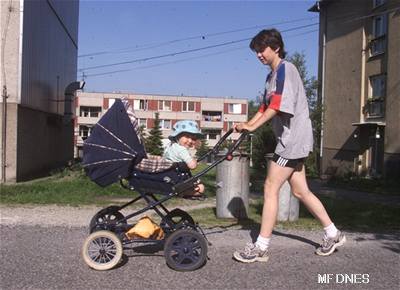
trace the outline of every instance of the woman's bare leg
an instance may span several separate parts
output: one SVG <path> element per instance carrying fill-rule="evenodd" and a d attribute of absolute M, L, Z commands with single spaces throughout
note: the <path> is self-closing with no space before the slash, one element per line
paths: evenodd
<path fill-rule="evenodd" d="M 285 181 L 289 179 L 295 169 L 287 167 L 282 167 L 273 161 L 269 161 L 268 173 L 264 185 L 264 201 L 261 224 L 260 236 L 265 238 L 269 238 L 272 234 L 273 229 L 275 225 L 278 211 L 279 193 L 281 187 Z"/>
<path fill-rule="evenodd" d="M 313 216 L 319 220 L 321 224 L 325 227 L 329 226 L 332 222 L 325 208 L 319 199 L 309 190 L 306 179 L 305 169 L 304 164 L 300 171 L 294 171 L 289 180 L 290 185 L 292 193 L 304 204 Z"/>

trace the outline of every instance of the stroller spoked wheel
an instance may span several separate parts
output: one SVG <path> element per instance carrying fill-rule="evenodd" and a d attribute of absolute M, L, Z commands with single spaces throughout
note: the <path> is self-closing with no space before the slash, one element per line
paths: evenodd
<path fill-rule="evenodd" d="M 176 208 L 168 213 L 161 221 L 160 226 L 166 233 L 172 232 L 177 229 L 182 228 L 186 226 L 192 227 L 196 225 L 192 217 L 186 212 L 178 208 Z M 167 221 L 167 220 L 171 222 L 173 228 L 171 228 L 171 227 Z"/>
<path fill-rule="evenodd" d="M 89 229 L 90 233 L 92 233 L 99 230 L 110 230 L 110 226 L 112 227 L 118 224 L 124 225 L 128 224 L 126 220 L 121 220 L 125 217 L 124 216 L 123 214 L 119 212 L 119 207 L 117 206 L 110 206 L 108 207 L 103 209 L 94 215 L 90 222 Z"/>
<path fill-rule="evenodd" d="M 173 269 L 177 271 L 192 271 L 197 269 L 204 265 L 206 261 L 207 255 L 207 244 L 204 237 L 201 234 L 194 230 L 185 229 L 181 229 L 176 231 L 169 236 L 166 240 L 164 248 L 164 253 L 166 260 L 167 265 Z"/>
<path fill-rule="evenodd" d="M 121 242 L 117 235 L 112 232 L 108 231 L 97 231 L 88 236 L 84 243 L 82 250 L 82 255 L 85 262 L 88 266 L 96 270 L 102 271 L 111 269 L 117 265 L 120 261 L 122 257 L 123 251 L 123 247 Z"/>

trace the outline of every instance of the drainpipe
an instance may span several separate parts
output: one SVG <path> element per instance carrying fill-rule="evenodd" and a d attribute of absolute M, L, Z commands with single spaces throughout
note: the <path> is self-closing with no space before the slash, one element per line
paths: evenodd
<path fill-rule="evenodd" d="M 72 103 L 74 99 L 75 93 L 75 91 L 80 90 L 82 90 L 86 82 L 82 81 L 77 81 L 70 83 L 65 89 L 64 96 L 65 94 L 64 107 L 64 124 L 68 123 L 71 119 L 73 115 L 72 110 Z"/>

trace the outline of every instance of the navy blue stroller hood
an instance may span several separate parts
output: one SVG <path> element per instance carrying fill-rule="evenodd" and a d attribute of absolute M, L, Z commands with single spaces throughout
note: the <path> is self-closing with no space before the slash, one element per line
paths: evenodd
<path fill-rule="evenodd" d="M 108 110 L 94 127 L 90 135 L 83 144 L 83 165 L 87 174 L 91 180 L 103 187 L 111 184 L 117 181 L 121 178 L 127 178 L 133 170 L 134 166 L 140 162 L 146 155 L 145 148 L 141 143 L 127 114 L 124 106 L 121 100 L 116 99 L 112 107 Z"/>

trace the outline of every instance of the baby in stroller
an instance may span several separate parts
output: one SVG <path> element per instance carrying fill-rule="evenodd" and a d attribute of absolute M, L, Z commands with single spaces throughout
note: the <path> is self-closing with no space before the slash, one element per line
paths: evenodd
<path fill-rule="evenodd" d="M 164 158 L 173 162 L 185 162 L 188 168 L 192 170 L 196 168 L 198 164 L 196 159 L 193 158 L 190 154 L 189 149 L 195 147 L 196 143 L 197 143 L 199 138 L 203 137 L 196 122 L 191 120 L 185 120 L 179 121 L 174 125 L 174 132 L 168 138 L 172 141 L 165 150 L 164 154 Z M 196 200 L 205 200 L 204 190 L 205 188 L 203 184 L 198 180 L 194 192 L 188 192 L 183 194 L 183 197 Z"/>

